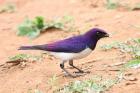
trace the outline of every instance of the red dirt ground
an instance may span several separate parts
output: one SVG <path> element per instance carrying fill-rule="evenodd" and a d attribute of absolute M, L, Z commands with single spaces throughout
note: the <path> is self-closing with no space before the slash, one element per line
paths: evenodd
<path fill-rule="evenodd" d="M 104 76 L 112 75 L 116 72 L 108 71 L 109 70 L 101 71 L 97 71 L 104 67 L 104 65 L 108 65 L 120 62 L 123 60 L 125 61 L 129 59 L 129 56 L 122 57 L 118 51 L 114 50 L 106 52 L 100 50 L 99 46 L 116 41 L 124 41 L 130 38 L 136 38 L 140 37 L 140 33 L 138 28 L 134 27 L 140 25 L 140 11 L 127 11 L 123 9 L 108 10 L 103 6 L 105 2 L 101 0 L 97 3 L 97 7 L 94 7 L 94 1 L 90 0 L 86 1 L 87 0 L 27 0 L 0 0 L 0 4 L 3 5 L 7 2 L 14 2 L 17 6 L 16 12 L 12 13 L 1 13 L 0 16 L 0 32 L 1 30 L 0 39 L 1 44 L 0 49 L 0 64 L 4 64 L 7 60 L 9 56 L 15 55 L 19 53 L 34 54 L 39 54 L 41 51 L 19 51 L 17 50 L 19 46 L 23 45 L 40 44 L 58 40 L 75 35 L 78 31 L 70 32 L 65 32 L 56 30 L 54 31 L 49 31 L 43 34 L 39 37 L 31 41 L 31 40 L 26 37 L 18 37 L 16 34 L 17 29 L 17 25 L 21 23 L 27 15 L 29 18 L 33 18 L 39 15 L 43 16 L 47 19 L 51 19 L 56 17 L 60 17 L 65 15 L 69 15 L 73 16 L 75 20 L 75 24 L 79 29 L 81 33 L 83 33 L 92 27 L 98 27 L 104 29 L 113 36 L 110 38 L 102 39 L 98 44 L 96 50 L 92 54 L 85 58 L 80 60 L 75 60 L 76 65 L 82 68 L 87 68 L 85 67 L 89 66 L 93 67 L 87 70 L 92 72 L 91 73 L 77 78 L 72 78 L 64 77 L 60 68 L 59 65 L 60 60 L 56 59 L 51 60 L 47 56 L 43 62 L 38 62 L 29 64 L 26 68 L 22 69 L 15 67 L 3 71 L 0 67 L 0 93 L 26 93 L 30 90 L 38 89 L 43 91 L 43 93 L 51 93 L 52 91 L 47 84 L 48 79 L 52 77 L 54 74 L 59 75 L 59 79 L 60 85 L 64 85 L 71 81 L 78 80 L 83 80 L 97 74 Z M 135 84 L 125 85 L 130 81 L 122 81 L 121 83 L 117 84 L 107 91 L 105 93 L 140 93 L 140 79 L 139 81 L 140 73 L 140 69 L 131 71 L 138 80 L 133 82 Z M 129 0 L 129 3 L 127 0 L 123 0 L 122 4 L 123 3 L 127 3 L 131 5 L 130 6 L 140 1 L 138 0 Z"/>

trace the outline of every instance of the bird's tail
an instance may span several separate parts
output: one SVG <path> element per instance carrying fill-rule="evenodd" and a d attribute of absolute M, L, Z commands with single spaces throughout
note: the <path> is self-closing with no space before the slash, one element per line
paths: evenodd
<path fill-rule="evenodd" d="M 47 44 L 43 45 L 39 45 L 29 46 L 22 46 L 17 50 L 47 50 Z"/>
<path fill-rule="evenodd" d="M 22 46 L 17 50 L 35 50 L 37 49 L 33 46 Z"/>

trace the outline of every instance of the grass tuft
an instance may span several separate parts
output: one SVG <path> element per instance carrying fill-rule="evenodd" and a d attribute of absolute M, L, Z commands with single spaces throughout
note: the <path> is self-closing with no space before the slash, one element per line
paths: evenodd
<path fill-rule="evenodd" d="M 119 2 L 111 0 L 106 0 L 106 5 L 107 9 L 114 9 L 118 8 L 120 4 L 119 3 Z"/>
<path fill-rule="evenodd" d="M 104 79 L 101 77 L 93 77 L 93 78 L 82 81 L 77 80 L 68 84 L 69 85 L 65 85 L 61 90 L 60 88 L 57 92 L 56 90 L 56 93 L 101 93 L 107 90 L 112 86 L 117 83 L 117 79 L 112 80 L 114 79 Z"/>
<path fill-rule="evenodd" d="M 17 54 L 17 55 L 10 57 L 9 56 L 9 61 L 18 61 L 18 60 L 22 61 L 27 60 L 25 61 L 30 61 L 34 62 L 35 60 L 35 62 L 40 61 L 42 60 L 42 56 L 36 56 L 25 54 Z"/>
<path fill-rule="evenodd" d="M 54 86 L 58 85 L 57 84 L 58 77 L 55 75 L 53 75 L 50 79 L 49 77 L 48 83 L 51 87 Z"/>
<path fill-rule="evenodd" d="M 140 59 L 135 59 L 131 60 L 125 64 L 125 67 L 128 68 L 139 68 L 140 66 Z"/>
<path fill-rule="evenodd" d="M 9 12 L 7 13 L 12 13 L 16 11 L 16 5 L 13 3 L 6 3 L 5 5 L 0 8 L 0 13 Z"/>
<path fill-rule="evenodd" d="M 128 53 L 132 54 L 133 57 L 140 57 L 140 39 L 131 39 L 129 40 L 128 40 L 124 42 L 114 42 L 110 44 L 101 46 L 102 50 L 106 51 L 115 48 L 113 49 L 118 49 L 122 52 Z"/>

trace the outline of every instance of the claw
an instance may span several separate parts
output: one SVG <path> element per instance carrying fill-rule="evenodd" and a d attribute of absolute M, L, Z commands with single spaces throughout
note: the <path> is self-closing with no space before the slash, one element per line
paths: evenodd
<path fill-rule="evenodd" d="M 70 76 L 69 77 L 75 78 L 78 77 L 69 73 L 68 75 L 68 73 L 64 73 L 65 78 L 66 77 Z"/>

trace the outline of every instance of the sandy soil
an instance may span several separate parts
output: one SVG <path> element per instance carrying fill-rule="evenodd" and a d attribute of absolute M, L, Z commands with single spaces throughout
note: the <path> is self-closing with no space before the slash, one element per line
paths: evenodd
<path fill-rule="evenodd" d="M 128 56 L 122 57 L 118 51 L 114 50 L 106 52 L 100 50 L 99 46 L 116 41 L 124 41 L 130 38 L 136 38 L 140 37 L 140 33 L 138 28 L 134 27 L 140 24 L 139 18 L 140 20 L 140 11 L 127 11 L 122 9 L 108 10 L 103 6 L 104 2 L 100 1 L 96 4 L 98 7 L 94 7 L 95 2 L 91 0 L 88 1 L 82 0 L 27 0 L 29 1 L 24 0 L 0 0 L 0 5 L 4 5 L 7 2 L 14 2 L 17 6 L 16 12 L 12 13 L 1 13 L 0 16 L 0 32 L 1 30 L 0 39 L 1 44 L 0 49 L 0 64 L 4 64 L 8 59 L 9 56 L 16 55 L 17 53 L 38 54 L 42 52 L 38 51 L 19 51 L 17 50 L 19 46 L 23 45 L 36 44 L 40 44 L 58 40 L 75 35 L 78 31 L 71 32 L 67 32 L 55 30 L 53 31 L 49 31 L 43 34 L 39 37 L 31 41 L 31 40 L 26 37 L 20 37 L 16 36 L 17 26 L 19 24 L 23 21 L 26 16 L 30 18 L 34 18 L 34 17 L 39 15 L 43 16 L 47 19 L 51 19 L 56 17 L 60 17 L 64 15 L 69 15 L 73 16 L 75 20 L 75 24 L 82 34 L 83 33 L 92 27 L 97 27 L 101 28 L 105 30 L 113 36 L 113 37 L 100 40 L 95 51 L 92 54 L 85 58 L 80 60 L 75 60 L 75 64 L 83 69 L 89 66 L 93 67 L 87 70 L 92 73 L 74 79 L 72 78 L 64 77 L 60 68 L 59 65 L 60 60 L 56 59 L 52 59 L 52 60 L 47 57 L 41 62 L 31 63 L 27 64 L 26 68 L 22 69 L 18 67 L 13 67 L 9 69 L 3 70 L 3 68 L 0 68 L 0 93 L 27 93 L 30 89 L 32 90 L 37 89 L 41 90 L 45 93 L 51 93 L 52 91 L 47 84 L 48 79 L 52 77 L 55 74 L 59 76 L 59 81 L 61 85 L 67 84 L 68 82 L 76 80 L 83 80 L 92 76 L 93 75 L 97 74 L 105 76 L 108 75 L 113 75 L 116 73 L 108 70 L 104 71 L 98 71 L 106 65 L 117 63 L 123 61 L 121 60 L 127 61 L 130 57 Z M 127 93 L 125 92 L 133 93 L 140 93 L 140 82 L 139 78 L 140 74 L 139 68 L 137 71 L 131 71 L 138 80 L 133 83 L 135 84 L 125 85 L 129 81 L 124 81 L 112 87 L 110 90 L 106 91 L 106 93 Z M 137 3 L 140 0 L 131 0 L 128 2 L 127 0 L 123 0 L 124 3 L 133 4 Z M 74 70 L 68 69 L 72 72 Z"/>

